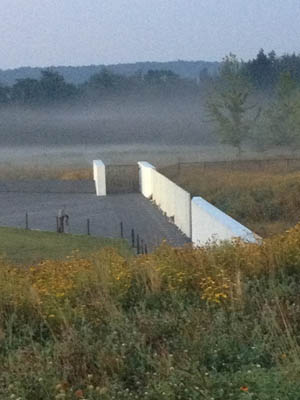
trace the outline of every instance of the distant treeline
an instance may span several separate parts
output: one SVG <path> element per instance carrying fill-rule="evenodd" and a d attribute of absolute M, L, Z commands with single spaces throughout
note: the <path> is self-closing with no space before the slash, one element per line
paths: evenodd
<path fill-rule="evenodd" d="M 160 62 L 150 62 L 122 63 L 110 65 L 102 65 L 70 66 L 55 66 L 51 67 L 51 70 L 57 72 L 64 77 L 67 83 L 71 83 L 75 85 L 80 85 L 88 81 L 91 77 L 91 76 L 99 73 L 104 69 L 105 69 L 113 74 L 125 76 L 144 75 L 151 70 L 169 70 L 183 78 L 197 79 L 199 75 L 199 71 L 206 69 L 211 75 L 215 75 L 217 72 L 220 64 L 219 62 L 197 61 L 192 61 L 176 60 L 178 61 Z M 4 70 L 0 70 L 0 82 L 5 86 L 11 86 L 15 84 L 18 79 L 23 79 L 27 78 L 34 79 L 40 79 L 41 71 L 42 70 L 47 68 L 33 67 L 20 67 L 20 68 Z"/>
<path fill-rule="evenodd" d="M 253 85 L 258 89 L 274 89 L 278 83 L 282 74 L 288 73 L 294 81 L 300 84 L 300 55 L 292 54 L 286 54 L 280 57 L 277 57 L 275 51 L 272 51 L 267 55 L 262 48 L 254 59 L 243 63 L 243 71 Z"/>
<path fill-rule="evenodd" d="M 181 77 L 170 70 L 150 70 L 145 74 L 140 73 L 130 76 L 121 75 L 113 73 L 104 68 L 100 72 L 91 76 L 89 80 L 82 84 L 78 85 L 67 83 L 63 75 L 51 69 L 42 70 L 40 79 L 34 79 L 30 78 L 18 79 L 14 85 L 10 86 L 0 86 L 0 103 L 7 104 L 37 105 L 84 100 L 96 100 L 106 95 L 136 94 L 140 93 L 149 95 L 154 94 L 169 94 L 175 91 L 186 92 L 190 93 L 198 87 L 193 80 Z"/>
<path fill-rule="evenodd" d="M 151 69 L 144 72 L 140 70 L 128 76 L 129 69 L 123 74 L 114 72 L 110 69 L 103 68 L 88 78 L 85 82 L 78 84 L 71 83 L 55 68 L 39 70 L 40 78 L 22 78 L 16 79 L 15 83 L 9 86 L 0 83 L 0 104 L 12 104 L 37 105 L 70 101 L 76 101 L 85 99 L 96 100 L 108 94 L 161 94 L 172 95 L 176 93 L 184 94 L 199 93 L 199 89 L 219 79 L 215 63 L 211 63 L 214 67 L 205 65 L 198 62 L 198 66 L 203 68 L 198 71 L 197 78 L 186 77 L 182 74 L 178 74 L 170 69 Z M 264 50 L 260 50 L 255 59 L 246 62 L 240 61 L 240 70 L 255 90 L 269 92 L 275 90 L 283 73 L 288 73 L 293 81 L 300 85 L 300 55 L 288 54 L 278 57 L 273 51 L 266 55 Z"/>

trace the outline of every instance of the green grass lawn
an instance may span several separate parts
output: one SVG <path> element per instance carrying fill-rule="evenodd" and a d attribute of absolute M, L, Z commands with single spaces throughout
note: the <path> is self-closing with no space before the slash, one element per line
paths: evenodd
<path fill-rule="evenodd" d="M 114 247 L 120 250 L 121 254 L 128 255 L 131 253 L 129 245 L 125 240 L 94 237 L 83 235 L 60 234 L 49 232 L 34 231 L 14 228 L 0 227 L 0 254 L 15 263 L 28 264 L 38 262 L 43 259 L 61 259 L 71 254 L 73 250 L 78 250 L 79 254 L 83 256 L 95 252 L 103 247 Z"/>

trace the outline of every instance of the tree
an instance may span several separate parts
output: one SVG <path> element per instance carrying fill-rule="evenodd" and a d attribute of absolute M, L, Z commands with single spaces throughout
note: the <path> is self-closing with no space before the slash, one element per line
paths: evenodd
<path fill-rule="evenodd" d="M 276 57 L 276 53 L 272 50 L 267 56 L 262 48 L 257 55 L 255 59 L 247 62 L 244 67 L 245 72 L 249 77 L 254 86 L 259 89 L 266 89 L 273 88 L 275 82 L 277 78 L 278 61 Z"/>
<path fill-rule="evenodd" d="M 218 78 L 214 85 L 212 93 L 209 96 L 207 103 L 207 109 L 210 116 L 216 127 L 216 132 L 220 137 L 223 143 L 229 144 L 235 147 L 240 155 L 242 143 L 248 136 L 254 121 L 249 119 L 248 112 L 252 107 L 248 106 L 248 101 L 250 93 L 250 85 L 247 79 L 243 74 L 241 64 L 237 59 L 235 55 L 231 54 L 225 58 Z"/>
<path fill-rule="evenodd" d="M 9 103 L 10 97 L 10 88 L 5 86 L 2 86 L 0 82 L 0 104 L 5 104 Z"/>
<path fill-rule="evenodd" d="M 179 80 L 179 76 L 170 70 L 150 70 L 144 75 L 144 79 L 147 84 L 152 85 L 160 85 L 158 86 L 168 83 L 175 83 Z"/>
<path fill-rule="evenodd" d="M 295 80 L 291 76 L 290 72 L 285 72 L 280 75 L 279 83 L 277 89 L 277 97 L 275 101 L 266 112 L 267 126 L 267 133 L 270 144 L 281 145 L 293 145 L 300 141 L 300 93 Z"/>
<path fill-rule="evenodd" d="M 41 71 L 42 76 L 39 82 L 41 89 L 42 95 L 44 100 L 48 102 L 52 102 L 64 100 L 73 96 L 77 93 L 76 87 L 72 84 L 66 83 L 63 76 L 56 72 L 50 69 L 46 69 Z"/>
<path fill-rule="evenodd" d="M 14 102 L 22 104 L 34 104 L 40 101 L 41 95 L 41 90 L 40 81 L 34 79 L 27 78 L 23 79 L 17 79 L 17 82 L 13 85 L 11 93 L 12 99 Z"/>

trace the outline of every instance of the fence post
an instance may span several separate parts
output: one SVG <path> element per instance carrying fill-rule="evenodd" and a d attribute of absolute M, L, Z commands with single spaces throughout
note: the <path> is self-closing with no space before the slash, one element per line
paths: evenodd
<path fill-rule="evenodd" d="M 145 245 L 145 254 L 148 254 L 148 250 L 146 242 Z"/>
<path fill-rule="evenodd" d="M 141 243 L 141 254 L 144 254 L 144 242 L 142 238 Z"/>
<path fill-rule="evenodd" d="M 29 228 L 28 214 L 26 211 L 25 218 L 25 229 L 28 230 Z"/>
<path fill-rule="evenodd" d="M 133 228 L 131 231 L 131 236 L 132 248 L 136 247 L 135 246 L 135 233 Z"/>
<path fill-rule="evenodd" d="M 121 238 L 124 238 L 123 223 L 124 222 L 120 222 L 120 230 Z"/>
<path fill-rule="evenodd" d="M 90 219 L 87 219 L 87 235 L 90 235 Z"/>
<path fill-rule="evenodd" d="M 138 234 L 137 233 L 137 238 L 136 242 L 137 246 L 137 254 L 140 254 L 140 239 Z"/>

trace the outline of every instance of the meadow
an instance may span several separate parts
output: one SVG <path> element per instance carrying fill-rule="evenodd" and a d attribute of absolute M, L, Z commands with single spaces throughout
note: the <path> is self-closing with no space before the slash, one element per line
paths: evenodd
<path fill-rule="evenodd" d="M 0 399 L 38 400 L 67 399 L 109 400 L 114 399 L 169 399 L 298 400 L 300 387 L 300 360 L 299 335 L 300 313 L 299 281 L 300 253 L 300 224 L 287 232 L 265 240 L 262 245 L 244 244 L 238 241 L 217 246 L 213 244 L 204 248 L 172 248 L 164 244 L 152 254 L 133 257 L 120 252 L 113 244 L 83 256 L 76 252 L 58 260 L 47 258 L 22 268 L 9 258 L 1 259 L 0 278 Z"/>
<path fill-rule="evenodd" d="M 16 228 L 4 227 L 0 227 L 0 254 L 5 258 L 18 265 L 29 265 L 47 259 L 63 259 L 69 256 L 74 252 L 82 257 L 90 254 L 104 247 L 113 247 L 119 251 L 122 255 L 130 255 L 131 251 L 127 241 L 119 239 L 102 238 L 84 235 L 63 235 L 52 232 L 44 232 L 36 230 L 28 230 Z"/>

